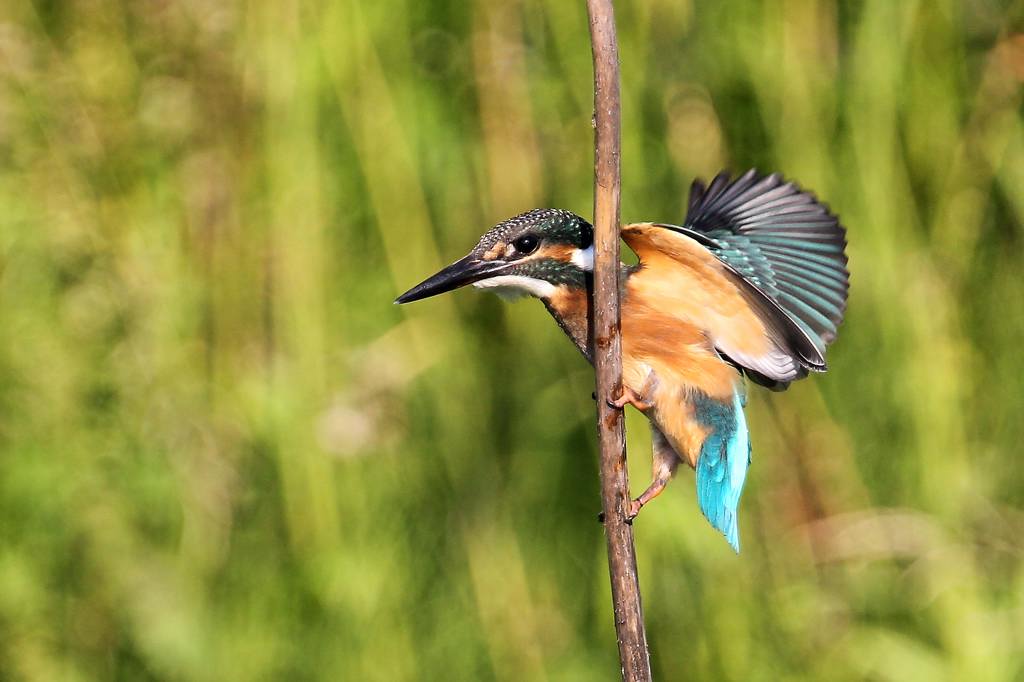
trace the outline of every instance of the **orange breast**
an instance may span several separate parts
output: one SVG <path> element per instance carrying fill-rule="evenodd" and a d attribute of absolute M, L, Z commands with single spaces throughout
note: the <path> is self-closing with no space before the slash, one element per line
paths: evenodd
<path fill-rule="evenodd" d="M 649 372 L 654 371 L 661 385 L 679 390 L 697 389 L 711 397 L 724 400 L 731 399 L 738 373 L 718 356 L 706 334 L 698 327 L 651 304 L 644 291 L 633 286 L 631 277 L 622 309 L 623 378 L 628 386 L 641 394 Z"/>
<path fill-rule="evenodd" d="M 622 303 L 623 383 L 656 406 L 646 413 L 687 463 L 693 468 L 708 430 L 695 419 L 691 397 L 696 390 L 718 400 L 730 401 L 740 376 L 737 371 L 718 356 L 706 334 L 696 326 L 674 315 L 663 312 L 649 300 L 642 287 L 635 287 L 627 282 L 627 295 Z"/>
<path fill-rule="evenodd" d="M 657 289 L 646 286 L 647 279 L 634 274 L 627 280 L 622 305 L 623 383 L 655 406 L 646 415 L 660 428 L 674 449 L 693 467 L 707 432 L 695 417 L 690 397 L 697 390 L 717 400 L 730 401 L 740 375 L 717 355 L 708 336 L 700 326 L 680 316 L 674 302 L 680 291 L 667 301 Z M 562 285 L 545 303 L 562 328 L 586 354 L 588 296 L 585 291 Z M 691 306 L 692 314 L 700 312 Z"/>

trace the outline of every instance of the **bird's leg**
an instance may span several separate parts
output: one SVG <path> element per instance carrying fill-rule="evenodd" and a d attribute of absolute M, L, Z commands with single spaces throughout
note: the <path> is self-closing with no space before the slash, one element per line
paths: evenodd
<path fill-rule="evenodd" d="M 651 426 L 653 453 L 652 472 L 653 480 L 647 489 L 636 499 L 631 501 L 627 514 L 627 519 L 631 521 L 638 515 L 641 508 L 653 499 L 662 493 L 673 476 L 681 459 L 661 431 L 652 422 Z"/>
<path fill-rule="evenodd" d="M 628 387 L 624 387 L 622 395 L 618 399 L 606 401 L 609 406 L 616 409 L 623 409 L 626 404 L 631 404 L 637 409 L 643 412 L 651 408 L 654 404 L 644 401 L 642 397 L 634 391 Z"/>
<path fill-rule="evenodd" d="M 653 461 L 654 479 L 648 488 L 639 498 L 630 501 L 626 511 L 626 521 L 631 522 L 637 515 L 641 507 L 662 492 L 674 473 L 679 459 L 665 437 L 651 422 L 654 452 Z M 650 371 L 642 389 L 644 395 L 639 394 L 628 386 L 624 385 L 622 394 L 617 400 L 608 400 L 607 404 L 614 409 L 623 409 L 627 403 L 644 413 L 654 407 L 654 402 L 646 400 L 643 396 L 653 396 L 658 383 L 656 375 Z M 604 523 L 604 514 L 600 513 L 598 517 L 599 522 Z M 591 396 L 596 399 L 596 393 Z"/>
<path fill-rule="evenodd" d="M 617 409 L 623 409 L 626 404 L 631 404 L 637 409 L 643 412 L 653 407 L 652 403 L 644 401 L 642 397 L 630 388 L 624 387 L 622 395 L 618 398 L 614 400 L 610 400 L 606 403 L 611 407 Z"/>
<path fill-rule="evenodd" d="M 641 508 L 664 491 L 671 477 L 671 475 L 656 477 L 647 489 L 637 498 L 631 501 L 627 515 L 628 520 L 634 519 L 639 513 Z"/>
<path fill-rule="evenodd" d="M 650 371 L 642 389 L 643 395 L 639 394 L 631 388 L 627 386 L 623 386 L 623 391 L 621 396 L 614 400 L 609 400 L 606 404 L 615 409 L 623 409 L 626 404 L 630 404 L 642 412 L 645 412 L 655 405 L 653 402 L 645 399 L 645 396 L 649 396 L 653 394 L 657 380 L 653 372 Z"/>

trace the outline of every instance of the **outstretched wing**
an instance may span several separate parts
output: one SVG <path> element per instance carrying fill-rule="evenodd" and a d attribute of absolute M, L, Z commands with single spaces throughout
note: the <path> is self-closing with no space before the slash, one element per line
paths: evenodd
<path fill-rule="evenodd" d="M 718 350 L 746 370 L 758 382 L 778 389 L 811 371 L 825 371 L 825 347 L 834 339 L 846 307 L 848 283 L 845 231 L 833 215 L 809 193 L 775 175 L 761 176 L 752 170 L 733 181 L 723 172 L 707 187 L 697 180 L 691 191 L 687 218 L 683 226 L 643 224 L 624 227 L 623 237 L 641 259 L 640 285 L 651 285 L 656 277 L 675 279 L 688 288 L 680 294 L 702 300 L 701 310 L 694 310 L 692 304 L 682 305 L 682 315 L 706 330 Z M 650 261 L 653 271 L 643 278 L 642 271 Z M 676 273 L 666 259 L 674 261 Z"/>

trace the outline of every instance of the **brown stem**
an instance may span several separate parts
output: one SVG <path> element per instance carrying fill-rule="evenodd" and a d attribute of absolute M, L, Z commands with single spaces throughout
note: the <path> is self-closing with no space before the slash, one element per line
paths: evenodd
<path fill-rule="evenodd" d="M 608 402 L 622 393 L 619 274 L 620 252 L 619 222 L 620 214 L 620 100 L 618 53 L 612 0 L 587 0 L 593 56 L 595 89 L 595 199 L 594 222 L 595 263 L 593 301 L 593 358 L 596 370 L 598 427 L 601 456 L 600 465 L 603 511 L 616 630 L 623 681 L 651 681 L 651 675 L 638 579 L 632 527 L 627 521 L 630 500 L 627 471 L 623 412 L 609 406 Z"/>

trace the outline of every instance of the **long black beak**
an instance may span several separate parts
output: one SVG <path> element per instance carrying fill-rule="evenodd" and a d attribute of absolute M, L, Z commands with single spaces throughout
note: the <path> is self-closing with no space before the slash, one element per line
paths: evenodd
<path fill-rule="evenodd" d="M 396 304 L 404 304 L 451 291 L 466 285 L 479 281 L 495 274 L 508 267 L 511 264 L 503 261 L 488 261 L 480 260 L 474 254 L 470 254 L 443 269 L 398 297 L 395 301 Z"/>

